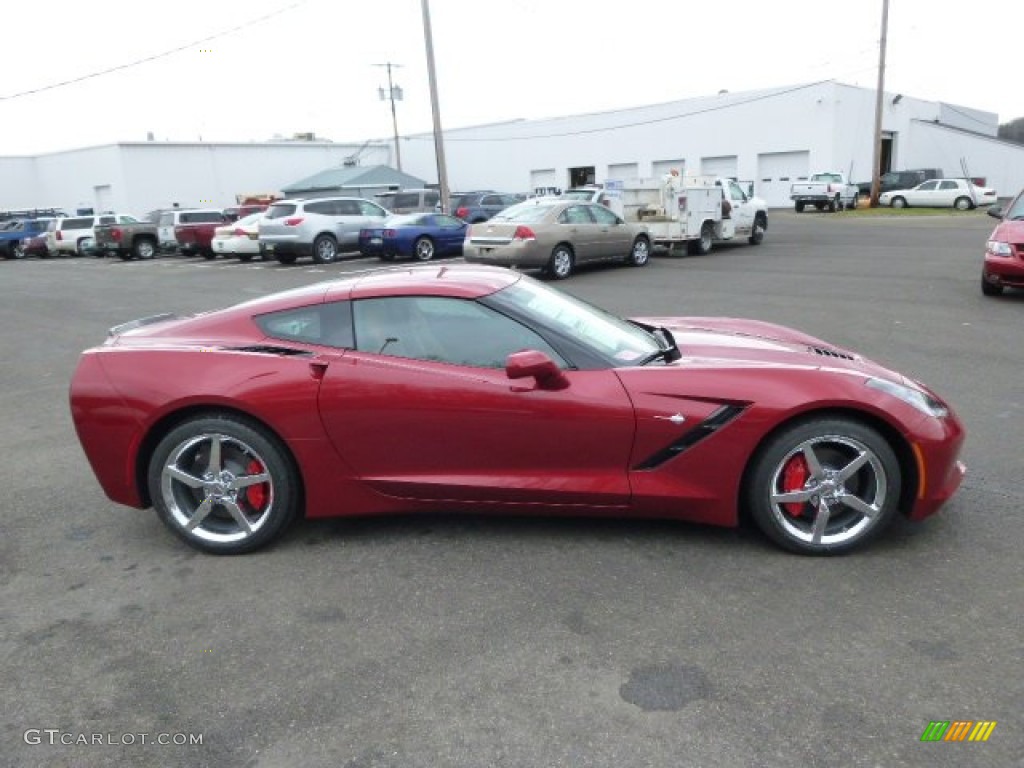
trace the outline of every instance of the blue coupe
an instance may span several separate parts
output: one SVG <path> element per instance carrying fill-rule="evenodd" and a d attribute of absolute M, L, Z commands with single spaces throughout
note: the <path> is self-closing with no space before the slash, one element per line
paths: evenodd
<path fill-rule="evenodd" d="M 427 262 L 437 256 L 461 256 L 468 226 L 465 221 L 449 215 L 438 213 L 417 213 L 391 216 L 378 227 L 361 229 L 359 237 L 359 252 L 365 256 L 377 256 L 383 260 L 390 261 L 400 257 L 408 257 Z"/>

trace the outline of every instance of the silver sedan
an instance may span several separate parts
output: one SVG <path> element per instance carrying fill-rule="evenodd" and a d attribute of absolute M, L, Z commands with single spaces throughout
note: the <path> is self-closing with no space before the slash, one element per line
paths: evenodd
<path fill-rule="evenodd" d="M 603 205 L 571 200 L 536 199 L 506 209 L 485 222 L 474 224 L 468 230 L 463 250 L 465 261 L 511 267 L 540 268 L 554 279 L 563 279 L 569 276 L 578 265 L 602 261 L 622 261 L 634 266 L 646 266 L 650 257 L 650 237 L 646 226 L 627 222 Z"/>

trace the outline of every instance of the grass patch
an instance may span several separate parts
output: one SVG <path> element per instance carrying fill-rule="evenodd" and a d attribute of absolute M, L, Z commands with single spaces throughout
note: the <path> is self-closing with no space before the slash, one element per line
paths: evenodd
<path fill-rule="evenodd" d="M 909 217 L 948 216 L 952 215 L 968 217 L 985 215 L 987 207 L 978 207 L 973 210 L 962 211 L 951 208 L 924 208 L 920 207 L 898 208 L 883 206 L 876 208 L 870 208 L 862 202 L 857 209 L 844 211 L 842 215 L 865 217 Z"/>

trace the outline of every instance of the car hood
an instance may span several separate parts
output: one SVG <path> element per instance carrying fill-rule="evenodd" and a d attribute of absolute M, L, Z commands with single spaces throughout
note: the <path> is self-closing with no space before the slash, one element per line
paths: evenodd
<path fill-rule="evenodd" d="M 682 355 L 679 365 L 703 365 L 711 367 L 750 367 L 765 366 L 844 371 L 901 382 L 906 381 L 901 375 L 858 354 L 792 328 L 750 319 L 710 317 L 646 317 L 632 319 L 642 324 L 669 329 Z"/>
<path fill-rule="evenodd" d="M 1010 243 L 1024 243 L 1024 220 L 1002 220 L 995 228 L 988 240 Z"/>

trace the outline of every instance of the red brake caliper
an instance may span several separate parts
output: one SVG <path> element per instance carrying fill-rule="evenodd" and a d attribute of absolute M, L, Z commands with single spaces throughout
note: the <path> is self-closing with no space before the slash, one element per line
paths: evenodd
<path fill-rule="evenodd" d="M 784 493 L 788 493 L 802 490 L 810 475 L 810 471 L 802 454 L 796 454 L 786 464 L 783 470 L 782 484 Z M 787 513 L 794 517 L 800 517 L 805 507 L 805 502 L 789 502 L 781 504 Z"/>
<path fill-rule="evenodd" d="M 245 498 L 250 507 L 255 511 L 261 510 L 267 500 L 269 487 L 266 483 L 256 485 L 250 486 L 245 490 Z M 255 459 L 252 459 L 246 468 L 246 473 L 250 475 L 260 474 L 265 471 L 261 463 Z"/>

